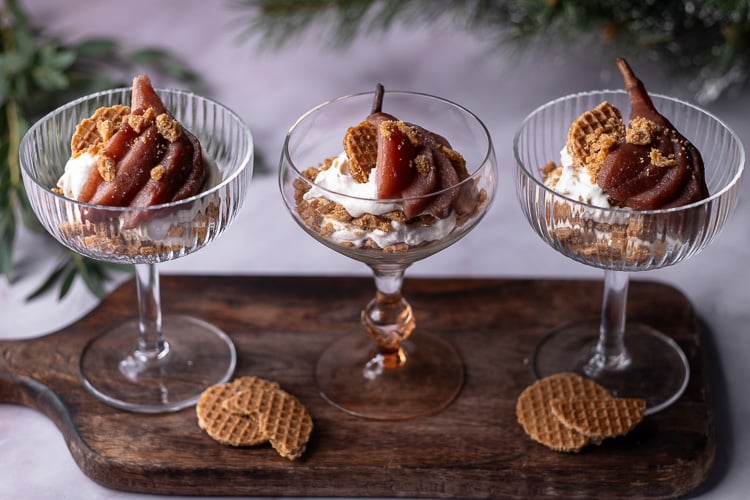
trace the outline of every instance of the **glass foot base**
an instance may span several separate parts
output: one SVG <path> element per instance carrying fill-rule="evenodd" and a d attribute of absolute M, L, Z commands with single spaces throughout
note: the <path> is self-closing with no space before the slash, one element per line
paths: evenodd
<path fill-rule="evenodd" d="M 438 413 L 453 401 L 461 389 L 464 379 L 464 367 L 460 356 L 451 344 L 439 338 L 420 332 L 415 341 L 406 341 L 401 345 L 406 354 L 406 362 L 398 368 L 387 368 L 380 363 L 375 343 L 363 334 L 346 335 L 329 346 L 319 359 L 316 368 L 316 378 L 322 396 L 332 405 L 343 411 L 356 416 L 380 420 L 404 420 Z"/>
<path fill-rule="evenodd" d="M 598 339 L 599 321 L 594 320 L 565 325 L 547 334 L 537 346 L 532 356 L 531 365 L 534 375 L 538 378 L 561 372 L 573 372 L 589 377 L 612 391 L 614 396 L 641 398 L 647 402 L 646 414 L 653 414 L 669 406 L 681 396 L 687 386 L 690 371 L 687 359 L 681 348 L 670 338 L 648 326 L 637 323 L 628 323 L 624 337 L 627 353 L 625 358 L 611 361 L 610 366 L 603 368 L 592 362 L 593 351 Z"/>
<path fill-rule="evenodd" d="M 134 412 L 149 413 L 160 413 L 176 411 L 194 404 L 204 389 L 213 384 L 226 382 L 234 372 L 237 357 L 235 347 L 227 335 L 217 328 L 203 321 L 185 316 L 165 316 L 163 320 L 163 331 L 167 344 L 165 349 L 157 355 L 151 356 L 135 351 L 138 335 L 138 320 L 132 320 L 121 324 L 96 337 L 84 348 L 79 366 L 80 376 L 86 388 L 99 398 L 112 406 Z"/>

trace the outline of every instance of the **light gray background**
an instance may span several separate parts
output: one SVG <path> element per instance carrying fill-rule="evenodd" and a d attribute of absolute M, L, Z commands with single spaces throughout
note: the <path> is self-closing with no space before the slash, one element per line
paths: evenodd
<path fill-rule="evenodd" d="M 378 80 L 388 88 L 426 92 L 449 98 L 473 110 L 484 120 L 494 138 L 500 169 L 500 184 L 496 200 L 485 220 L 464 241 L 412 267 L 407 276 L 466 276 L 564 278 L 599 278 L 601 273 L 557 255 L 531 231 L 518 208 L 512 182 L 512 140 L 515 129 L 529 111 L 548 100 L 568 93 L 599 88 L 619 88 L 621 84 L 613 61 L 587 55 L 587 50 L 534 51 L 519 59 L 509 50 L 500 50 L 444 21 L 427 29 L 398 26 L 389 33 L 359 38 L 346 50 L 328 51 L 319 43 L 320 33 L 312 33 L 282 51 L 260 51 L 254 41 L 239 42 L 238 13 L 226 1 L 130 0 L 126 2 L 75 0 L 26 0 L 24 4 L 36 24 L 69 40 L 95 35 L 114 36 L 131 48 L 155 45 L 168 48 L 191 62 L 207 83 L 209 95 L 233 108 L 251 127 L 257 144 L 272 172 L 255 176 L 239 219 L 217 242 L 197 253 L 161 266 L 163 273 L 318 275 L 367 275 L 366 267 L 331 251 L 302 232 L 287 213 L 279 197 L 275 172 L 283 137 L 296 118 L 312 106 L 339 95 L 370 90 Z M 750 183 L 745 183 L 738 210 L 716 242 L 696 257 L 671 268 L 636 275 L 632 279 L 651 279 L 671 284 L 687 295 L 710 330 L 711 366 L 715 402 L 718 445 L 716 466 L 705 488 L 699 492 L 700 498 L 741 499 L 750 492 L 750 400 L 746 385 L 750 355 L 750 265 Z M 0 404 L 0 498 L 78 499 L 139 497 L 106 489 L 89 480 L 74 463 L 58 429 L 42 414 L 26 408 Z M 51 297 L 25 304 L 24 298 L 54 266 L 60 252 L 46 237 L 22 232 L 18 241 L 15 266 L 22 276 L 11 285 L 0 279 L 0 338 L 28 338 L 55 331 L 90 311 L 97 303 L 80 284 L 61 303 Z M 750 143 L 750 94 L 741 95 L 706 106 L 733 127 L 746 145 Z M 655 63 L 633 63 L 649 90 L 691 99 L 684 86 Z"/>

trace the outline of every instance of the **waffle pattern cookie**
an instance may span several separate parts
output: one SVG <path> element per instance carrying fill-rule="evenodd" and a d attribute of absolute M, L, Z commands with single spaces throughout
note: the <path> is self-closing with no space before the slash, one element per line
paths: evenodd
<path fill-rule="evenodd" d="M 234 397 L 230 406 L 258 423 L 260 430 L 280 455 L 291 460 L 298 458 L 304 451 L 313 427 L 312 420 L 304 405 L 295 397 L 280 389 L 272 391 L 245 391 Z"/>
<path fill-rule="evenodd" d="M 638 399 L 614 398 L 607 389 L 591 380 L 572 373 L 559 373 L 539 380 L 524 390 L 517 400 L 516 411 L 518 421 L 532 439 L 556 451 L 567 452 L 579 452 L 585 445 L 600 444 L 606 438 L 626 434 L 642 420 L 645 409 L 645 401 Z"/>
<path fill-rule="evenodd" d="M 235 414 L 242 415 L 246 413 L 244 410 L 250 402 L 250 398 L 257 397 L 265 393 L 272 392 L 280 388 L 277 383 L 253 376 L 246 376 L 235 379 L 231 384 L 234 390 L 233 394 L 226 398 L 222 403 L 223 408 Z"/>
<path fill-rule="evenodd" d="M 201 395 L 196 406 L 196 411 L 199 427 L 205 431 L 210 437 L 222 444 L 233 446 L 254 446 L 267 442 L 267 438 L 262 433 L 256 423 L 246 416 L 235 414 L 223 408 L 222 402 L 235 393 L 235 388 L 230 384 L 217 384 L 206 389 Z"/>
<path fill-rule="evenodd" d="M 602 399 L 553 399 L 550 403 L 551 411 L 563 425 L 587 437 L 599 440 L 626 434 L 642 420 L 646 406 L 644 400 L 631 398 L 606 398 Z"/>
<path fill-rule="evenodd" d="M 71 147 L 72 157 L 76 157 L 87 151 L 93 155 L 98 154 L 100 150 L 120 127 L 124 119 L 126 119 L 130 113 L 130 107 L 123 105 L 115 105 L 110 107 L 101 107 L 97 109 L 91 117 L 83 120 L 77 125 L 76 130 L 71 139 Z"/>
<path fill-rule="evenodd" d="M 610 103 L 605 101 L 592 110 L 587 111 L 578 117 L 570 126 L 566 145 L 568 152 L 574 161 L 574 165 L 584 165 L 591 177 L 592 182 L 596 183 L 596 177 L 610 151 L 620 142 L 624 139 L 626 134 L 625 127 L 620 111 Z"/>
<path fill-rule="evenodd" d="M 214 410 L 212 415 L 218 415 L 220 420 L 238 421 L 249 426 L 258 436 L 257 444 L 269 442 L 280 455 L 291 460 L 299 458 L 304 451 L 313 428 L 312 418 L 303 404 L 294 396 L 281 389 L 277 383 L 256 377 L 241 377 L 228 384 L 224 384 L 207 389 L 204 394 L 211 394 Z M 206 420 L 205 411 L 197 407 L 199 426 L 213 438 L 222 443 L 237 446 L 250 446 L 247 441 L 227 440 L 221 433 L 218 438 L 207 430 L 212 427 L 213 422 L 200 422 Z"/>
<path fill-rule="evenodd" d="M 244 392 L 250 393 L 254 392 L 259 393 L 276 390 L 280 388 L 278 383 L 253 376 L 244 376 L 235 379 L 231 384 L 235 394 L 222 402 L 223 407 L 234 413 L 243 413 L 230 407 L 229 401 L 233 400 L 236 396 Z"/>
<path fill-rule="evenodd" d="M 549 402 L 554 399 L 567 398 L 602 398 L 611 397 L 608 391 L 603 387 L 590 380 L 572 373 L 563 373 L 550 376 L 539 380 L 524 390 L 517 400 L 516 411 L 518 420 L 528 435 L 536 441 L 556 451 L 577 452 L 590 442 L 589 438 L 563 425 L 553 414 Z"/>
<path fill-rule="evenodd" d="M 378 147 L 377 140 L 377 129 L 376 125 L 368 121 L 363 121 L 357 125 L 349 128 L 346 133 L 343 141 L 344 149 L 349 159 L 349 166 L 352 177 L 359 183 L 365 183 L 368 181 L 371 169 L 375 167 L 377 162 Z"/>

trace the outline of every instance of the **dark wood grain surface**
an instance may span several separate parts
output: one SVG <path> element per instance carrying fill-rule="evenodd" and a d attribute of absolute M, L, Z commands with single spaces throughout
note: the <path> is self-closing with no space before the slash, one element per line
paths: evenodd
<path fill-rule="evenodd" d="M 165 313 L 190 313 L 216 324 L 230 335 L 239 349 L 238 375 L 254 374 L 275 380 L 307 404 L 316 425 L 305 455 L 295 463 L 280 457 L 268 446 L 240 450 L 216 444 L 198 429 L 193 408 L 166 415 L 145 415 L 123 412 L 105 405 L 84 390 L 77 376 L 77 358 L 86 342 L 108 325 L 134 313 L 135 288 L 132 282 L 122 285 L 88 316 L 56 333 L 36 339 L 0 342 L 0 403 L 20 404 L 41 410 L 59 427 L 76 462 L 91 479 L 110 488 L 139 492 L 194 495 L 444 497 L 475 498 L 573 496 L 605 498 L 657 498 L 679 496 L 696 488 L 706 477 L 714 457 L 715 441 L 699 324 L 690 303 L 676 289 L 654 282 L 633 282 L 630 289 L 629 316 L 666 331 L 685 349 L 693 375 L 686 393 L 674 406 L 648 418 L 629 435 L 573 455 L 553 452 L 530 440 L 516 422 L 514 408 L 517 395 L 533 381 L 526 360 L 537 341 L 551 328 L 563 322 L 598 316 L 602 285 L 588 281 L 476 279 L 407 279 L 404 292 L 416 310 L 418 325 L 413 340 L 419 342 L 419 331 L 429 331 L 452 341 L 466 361 L 466 382 L 457 400 L 439 415 L 396 423 L 363 420 L 340 413 L 319 397 L 313 377 L 315 358 L 336 336 L 357 332 L 360 308 L 374 295 L 373 283 L 365 278 L 167 276 L 161 282 Z"/>

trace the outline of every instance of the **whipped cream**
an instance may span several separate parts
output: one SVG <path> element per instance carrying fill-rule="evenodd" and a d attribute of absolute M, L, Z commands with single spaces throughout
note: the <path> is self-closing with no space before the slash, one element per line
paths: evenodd
<path fill-rule="evenodd" d="M 370 170 L 368 181 L 364 183 L 357 182 L 349 172 L 349 160 L 345 152 L 335 158 L 329 168 L 320 171 L 315 179 L 315 183 L 305 195 L 304 199 L 324 198 L 341 204 L 352 217 L 356 218 L 368 213 L 380 215 L 400 209 L 400 204 L 381 201 L 375 201 L 377 197 L 376 168 Z M 341 195 L 336 193 L 346 193 Z"/>
<path fill-rule="evenodd" d="M 358 183 L 349 173 L 349 159 L 344 151 L 334 159 L 330 167 L 319 172 L 314 181 L 314 185 L 304 195 L 305 200 L 323 198 L 341 204 L 354 219 L 366 214 L 380 215 L 401 209 L 399 204 L 377 199 L 376 168 L 371 169 L 367 183 Z M 448 217 L 436 220 L 432 225 L 426 225 L 419 221 L 409 223 L 405 222 L 391 221 L 392 231 L 375 230 L 367 231 L 350 223 L 339 221 L 329 217 L 325 218 L 323 224 L 328 225 L 335 230 L 327 237 L 339 244 L 345 243 L 360 249 L 369 238 L 382 248 L 399 243 L 404 243 L 411 246 L 442 239 L 456 228 L 456 213 L 452 212 Z"/>
<path fill-rule="evenodd" d="M 600 187 L 592 181 L 590 176 L 584 167 L 574 165 L 573 160 L 565 147 L 560 151 L 561 163 L 561 174 L 559 178 L 548 178 L 545 184 L 560 194 L 598 207 L 607 208 L 611 208 L 608 197 Z"/>
<path fill-rule="evenodd" d="M 95 168 L 97 157 L 87 152 L 85 152 L 74 158 L 70 158 L 66 163 L 64 172 L 57 183 L 57 187 L 60 188 L 65 196 L 72 199 L 77 200 L 86 183 L 92 169 Z"/>
<path fill-rule="evenodd" d="M 441 239 L 449 234 L 456 225 L 456 215 L 453 211 L 447 218 L 437 220 L 434 224 L 427 226 L 416 223 L 407 224 L 394 221 L 391 224 L 393 231 L 385 231 L 378 229 L 367 231 L 348 223 L 326 218 L 324 222 L 331 225 L 334 230 L 328 237 L 338 243 L 347 243 L 360 249 L 368 238 L 382 248 L 400 243 L 405 243 L 410 246 L 418 245 L 427 242 Z"/>
<path fill-rule="evenodd" d="M 76 157 L 71 157 L 66 163 L 64 172 L 57 182 L 57 186 L 67 198 L 78 200 L 81 193 L 88 179 L 93 168 L 96 168 L 98 155 L 92 155 L 88 152 L 84 152 Z M 203 159 L 206 170 L 206 181 L 205 179 L 203 190 L 207 190 L 221 182 L 222 176 L 215 161 L 208 157 L 204 152 Z"/>
<path fill-rule="evenodd" d="M 141 224 L 133 228 L 125 229 L 125 220 L 121 218 L 117 227 L 117 231 L 127 231 L 131 238 L 136 238 L 146 241 L 157 241 L 161 244 L 169 246 L 191 245 L 193 236 L 189 231 L 183 235 L 181 231 L 174 231 L 175 227 L 189 221 L 196 220 L 199 215 L 205 215 L 209 209 L 211 205 L 220 206 L 221 202 L 215 198 L 218 194 L 214 196 L 206 196 L 184 205 L 184 207 L 176 212 L 171 212 L 163 217 L 149 217 Z M 64 174 L 58 179 L 57 186 L 67 198 L 78 200 L 81 193 L 93 168 L 95 168 L 98 156 L 85 152 L 76 157 L 70 158 L 66 164 Z M 222 180 L 222 175 L 216 162 L 204 153 L 203 157 L 206 170 L 206 179 L 203 188 L 204 192 L 219 184 Z M 72 212 L 70 220 L 80 223 L 84 222 L 80 207 L 70 208 Z"/>

